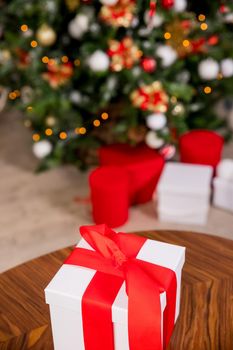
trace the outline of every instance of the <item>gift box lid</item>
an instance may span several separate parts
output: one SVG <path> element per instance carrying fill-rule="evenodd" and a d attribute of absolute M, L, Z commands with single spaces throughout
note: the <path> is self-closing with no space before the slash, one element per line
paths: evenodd
<path fill-rule="evenodd" d="M 209 196 L 211 192 L 211 182 L 212 178 L 213 170 L 211 166 L 203 165 L 176 163 L 171 163 L 166 164 L 163 172 L 160 178 L 159 183 L 157 189 L 159 196 L 165 193 L 178 194 L 180 195 Z"/>
<path fill-rule="evenodd" d="M 71 309 L 77 312 L 81 312 L 81 299 L 87 287 L 97 271 L 87 268 L 64 264 L 60 269 L 46 288 L 45 290 L 46 302 L 49 304 Z M 167 267 L 177 272 L 181 269 L 184 263 L 185 248 L 152 240 L 147 240 L 142 247 L 137 257 L 139 259 L 163 266 Z M 118 323 L 127 323 L 128 315 L 128 300 L 125 289 L 125 284 L 123 284 L 112 306 L 112 321 Z M 166 304 L 166 293 L 161 293 L 160 296 L 162 312 L 165 308 Z M 85 240 L 82 239 L 77 246 L 83 248 L 92 250 L 92 249 Z"/>

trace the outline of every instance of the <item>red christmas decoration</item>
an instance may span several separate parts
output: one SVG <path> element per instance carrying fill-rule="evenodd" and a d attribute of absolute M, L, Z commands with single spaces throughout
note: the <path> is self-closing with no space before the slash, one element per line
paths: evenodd
<path fill-rule="evenodd" d="M 151 18 L 155 15 L 157 4 L 157 0 L 151 0 L 150 2 L 150 6 L 149 17 Z"/>
<path fill-rule="evenodd" d="M 163 113 L 167 111 L 168 103 L 168 96 L 163 88 L 161 83 L 159 81 L 155 81 L 155 82 L 149 85 L 147 85 L 143 86 L 136 90 L 131 93 L 131 99 L 134 106 L 138 107 L 143 110 L 146 110 L 154 112 L 159 112 Z"/>
<path fill-rule="evenodd" d="M 26 51 L 20 48 L 16 48 L 16 50 L 15 51 L 18 58 L 18 67 L 20 68 L 24 68 L 28 67 L 28 66 L 31 62 L 31 58 L 29 53 Z"/>
<path fill-rule="evenodd" d="M 159 152 L 164 158 L 166 160 L 172 159 L 174 156 L 176 152 L 175 146 L 173 145 L 167 145 L 163 147 Z"/>
<path fill-rule="evenodd" d="M 220 4 L 219 11 L 220 13 L 224 14 L 229 12 L 230 11 L 229 7 L 223 4 L 221 6 Z"/>
<path fill-rule="evenodd" d="M 142 59 L 141 64 L 142 67 L 145 72 L 150 73 L 154 72 L 156 68 L 157 64 L 155 59 L 154 58 L 146 57 Z"/>
<path fill-rule="evenodd" d="M 128 69 L 132 68 L 132 67 L 136 61 L 137 62 L 143 54 L 141 50 L 134 44 L 133 40 L 129 37 L 124 37 L 121 41 L 113 40 L 110 41 L 109 46 L 108 54 L 111 59 L 111 69 L 114 71 L 120 71 L 125 68 Z"/>
<path fill-rule="evenodd" d="M 104 222 L 111 227 L 117 227 L 122 225 L 126 222 L 128 218 L 129 200 L 129 175 L 127 171 L 119 166 L 103 166 L 94 170 L 91 174 L 89 178 L 90 187 L 91 191 L 92 213 L 95 223 L 100 224 Z"/>
<path fill-rule="evenodd" d="M 108 5 L 104 5 L 101 7 L 100 16 L 101 20 L 102 20 L 106 23 L 114 27 L 128 27 L 130 26 L 132 22 L 134 17 L 134 13 L 136 10 L 136 0 L 119 0 L 116 4 L 112 6 Z"/>
<path fill-rule="evenodd" d="M 217 45 L 219 41 L 219 37 L 217 35 L 213 35 L 207 39 L 205 38 L 201 38 L 193 40 L 190 41 L 191 47 L 191 53 L 198 53 L 207 52 L 208 48 L 208 46 L 213 46 Z"/>
<path fill-rule="evenodd" d="M 99 148 L 99 161 L 102 166 L 117 164 L 122 170 L 126 169 L 129 175 L 129 191 L 128 189 L 129 200 L 131 205 L 135 204 L 144 203 L 151 200 L 153 194 L 164 165 L 164 158 L 143 143 L 135 147 L 133 147 L 127 144 L 115 144 Z"/>
<path fill-rule="evenodd" d="M 162 5 L 165 9 L 169 9 L 173 7 L 174 5 L 174 0 L 162 0 Z"/>
<path fill-rule="evenodd" d="M 180 154 L 180 158 L 181 162 L 188 163 L 208 165 L 212 166 L 214 168 L 217 166 L 221 158 L 221 155 L 224 142 L 223 138 L 215 132 L 207 130 L 193 130 L 181 136 L 179 140 Z"/>
<path fill-rule="evenodd" d="M 214 35 L 210 37 L 207 41 L 207 42 L 210 46 L 214 46 L 214 45 L 218 44 L 219 40 L 219 37 L 216 35 Z"/>
<path fill-rule="evenodd" d="M 63 63 L 64 64 L 59 64 L 53 61 L 48 63 L 47 68 L 49 70 L 42 75 L 44 79 L 48 81 L 51 87 L 56 88 L 59 86 L 64 85 L 70 78 L 73 74 L 73 67 L 71 62 Z"/>

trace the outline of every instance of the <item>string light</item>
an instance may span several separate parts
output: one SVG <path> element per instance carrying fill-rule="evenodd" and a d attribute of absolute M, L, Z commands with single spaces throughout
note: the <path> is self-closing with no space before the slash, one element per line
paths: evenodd
<path fill-rule="evenodd" d="M 27 109 L 27 111 L 32 111 L 33 107 L 32 106 L 28 106 Z"/>
<path fill-rule="evenodd" d="M 169 32 L 165 32 L 164 34 L 164 38 L 167 40 L 171 38 L 171 33 Z"/>
<path fill-rule="evenodd" d="M 210 94 L 212 91 L 211 87 L 207 86 L 204 88 L 204 93 L 206 94 Z"/>
<path fill-rule="evenodd" d="M 67 63 L 69 60 L 68 56 L 62 56 L 61 60 L 63 63 Z"/>
<path fill-rule="evenodd" d="M 79 59 L 75 59 L 74 62 L 75 67 L 76 66 L 80 66 L 81 63 Z"/>
<path fill-rule="evenodd" d="M 81 127 L 79 130 L 79 133 L 82 135 L 86 134 L 86 128 L 85 127 Z"/>
<path fill-rule="evenodd" d="M 11 92 L 10 92 L 8 96 L 9 96 L 9 99 L 14 100 L 17 98 L 17 94 L 13 91 Z"/>
<path fill-rule="evenodd" d="M 26 32 L 28 30 L 28 26 L 26 24 L 22 24 L 24 25 L 21 25 L 20 29 L 22 30 L 20 31 Z"/>
<path fill-rule="evenodd" d="M 40 139 L 40 135 L 36 133 L 37 134 L 33 134 L 32 138 L 34 142 L 38 142 Z"/>
<path fill-rule="evenodd" d="M 51 136 L 53 133 L 52 129 L 51 128 L 47 128 L 45 131 L 45 133 L 47 136 Z"/>
<path fill-rule="evenodd" d="M 32 40 L 30 44 L 32 48 L 34 48 L 38 46 L 38 44 L 36 40 Z"/>
<path fill-rule="evenodd" d="M 104 120 L 107 120 L 109 117 L 108 113 L 105 112 L 101 114 L 101 118 Z"/>
<path fill-rule="evenodd" d="M 61 138 L 59 139 L 65 140 L 67 137 L 67 133 L 65 132 L 60 132 L 59 137 Z"/>
<path fill-rule="evenodd" d="M 185 39 L 187 40 L 183 40 L 183 45 L 184 47 L 188 47 L 190 44 L 189 40 Z"/>
<path fill-rule="evenodd" d="M 202 23 L 200 26 L 201 30 L 205 31 L 206 30 L 208 29 L 208 25 L 206 23 Z"/>
<path fill-rule="evenodd" d="M 96 127 L 99 127 L 100 125 L 100 121 L 97 119 L 93 121 L 93 125 Z"/>
<path fill-rule="evenodd" d="M 204 14 L 200 14 L 198 17 L 198 20 L 202 22 L 205 21 L 206 17 Z"/>
<path fill-rule="evenodd" d="M 49 58 L 47 56 L 43 56 L 45 57 L 41 57 L 43 58 L 41 59 L 43 63 L 47 64 L 49 62 Z"/>

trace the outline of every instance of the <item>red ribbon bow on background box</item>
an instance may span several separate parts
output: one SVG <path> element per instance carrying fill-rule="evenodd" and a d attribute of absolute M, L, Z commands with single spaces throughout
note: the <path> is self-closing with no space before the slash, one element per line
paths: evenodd
<path fill-rule="evenodd" d="M 126 282 L 126 289 L 128 297 L 128 323 L 129 345 L 130 350 L 160 350 L 167 346 L 174 327 L 177 283 L 175 272 L 167 268 L 143 261 L 135 258 L 147 239 L 139 236 L 122 233 L 116 233 L 105 225 L 98 225 L 94 226 L 81 226 L 80 231 L 82 236 L 95 251 L 77 247 L 66 261 L 65 264 L 76 265 L 93 269 L 97 271 L 85 292 L 82 299 L 82 312 L 85 350 L 114 350 L 114 339 L 111 307 L 123 283 Z M 161 314 L 160 293 L 166 291 L 167 304 L 164 312 L 163 323 L 163 341 L 161 338 Z"/>

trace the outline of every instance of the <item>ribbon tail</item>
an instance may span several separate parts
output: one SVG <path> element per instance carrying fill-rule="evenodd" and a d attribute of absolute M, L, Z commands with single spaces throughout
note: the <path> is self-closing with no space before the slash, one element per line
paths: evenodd
<path fill-rule="evenodd" d="M 147 263 L 137 259 L 137 263 L 139 267 L 143 268 L 143 271 L 149 275 L 152 279 L 156 280 L 160 287 L 160 291 L 166 291 L 166 297 L 167 301 L 163 316 L 163 343 L 166 348 L 170 340 L 174 327 L 175 319 L 176 305 L 177 283 L 176 275 L 174 271 L 165 267 L 156 265 L 151 265 L 151 263 Z M 156 266 L 156 269 L 152 268 Z"/>
<path fill-rule="evenodd" d="M 129 338 L 130 350 L 139 350 L 143 349 L 150 350 L 162 350 L 161 318 L 162 319 L 159 287 L 151 278 L 133 263 L 128 262 L 125 267 L 126 275 L 126 284 L 128 295 L 129 304 L 128 305 L 128 322 Z"/>
<path fill-rule="evenodd" d="M 114 350 L 114 339 L 112 317 L 112 306 L 117 294 L 123 283 L 123 279 L 119 277 L 114 276 L 99 272 L 97 272 L 90 283 L 85 292 L 82 299 L 82 314 L 84 334 L 83 333 L 84 338 L 85 350 Z"/>

